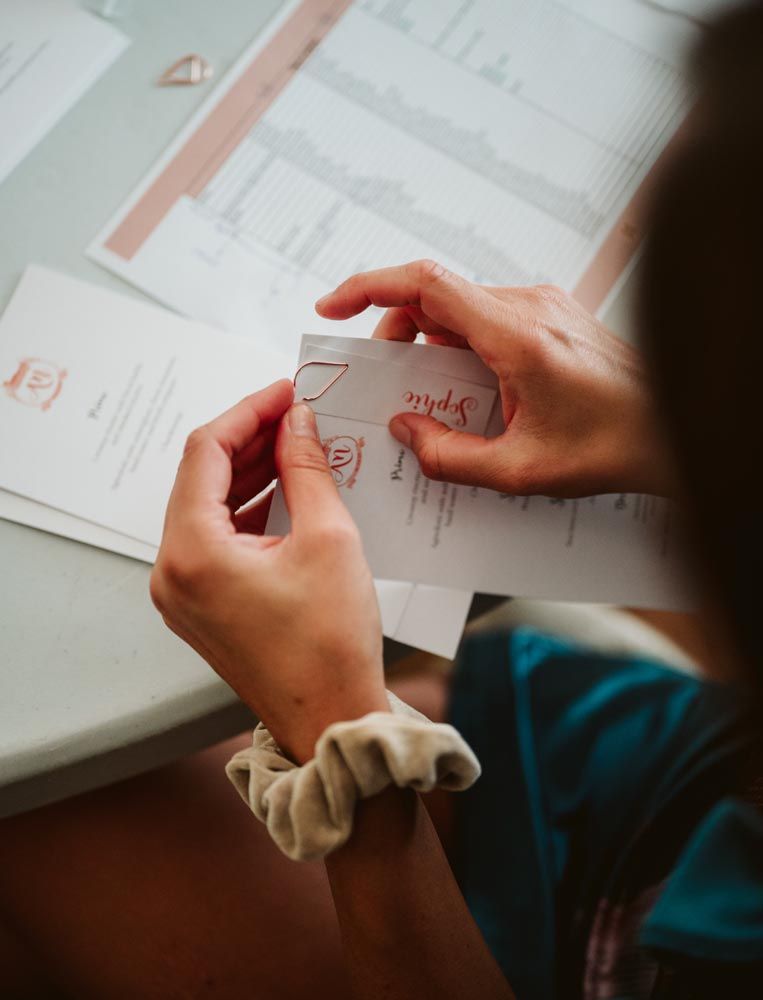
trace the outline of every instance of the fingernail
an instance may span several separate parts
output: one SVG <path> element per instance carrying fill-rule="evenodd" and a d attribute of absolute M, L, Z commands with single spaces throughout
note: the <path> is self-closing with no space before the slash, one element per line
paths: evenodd
<path fill-rule="evenodd" d="M 304 403 L 297 403 L 290 408 L 288 416 L 288 421 L 290 430 L 295 436 L 310 437 L 317 438 L 317 429 L 314 414 L 310 407 Z"/>
<path fill-rule="evenodd" d="M 411 446 L 412 437 L 409 428 L 401 418 L 393 418 L 389 425 L 390 433 L 400 442 L 407 447 Z"/>

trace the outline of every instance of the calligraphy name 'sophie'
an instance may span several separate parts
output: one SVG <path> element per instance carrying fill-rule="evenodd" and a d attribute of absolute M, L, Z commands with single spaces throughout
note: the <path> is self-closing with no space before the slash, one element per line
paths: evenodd
<path fill-rule="evenodd" d="M 412 407 L 415 412 L 430 416 L 440 414 L 446 414 L 456 417 L 456 427 L 463 427 L 467 425 L 470 413 L 474 412 L 478 407 L 478 400 L 472 396 L 456 397 L 452 389 L 449 389 L 445 396 L 438 399 L 427 393 L 419 393 L 409 390 L 403 393 L 403 401 Z"/>

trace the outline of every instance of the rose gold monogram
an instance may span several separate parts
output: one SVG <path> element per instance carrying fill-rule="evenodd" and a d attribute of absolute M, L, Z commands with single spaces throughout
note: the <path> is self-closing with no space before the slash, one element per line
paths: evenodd
<path fill-rule="evenodd" d="M 352 488 L 357 478 L 362 462 L 362 452 L 365 442 L 363 438 L 357 439 L 347 435 L 340 435 L 326 439 L 323 443 L 324 452 L 333 476 L 338 487 Z"/>
<path fill-rule="evenodd" d="M 64 379 L 67 374 L 66 370 L 52 363 L 39 358 L 28 358 L 22 360 L 13 376 L 2 384 L 6 393 L 20 403 L 38 408 L 44 411 L 50 407 L 61 391 Z"/>

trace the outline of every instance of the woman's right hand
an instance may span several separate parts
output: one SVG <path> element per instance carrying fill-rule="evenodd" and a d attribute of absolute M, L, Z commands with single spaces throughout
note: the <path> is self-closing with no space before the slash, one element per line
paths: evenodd
<path fill-rule="evenodd" d="M 194 648 L 261 718 L 281 747 L 300 763 L 312 757 L 316 741 L 328 725 L 390 708 L 384 686 L 381 624 L 373 582 L 356 526 L 340 497 L 320 441 L 314 415 L 305 402 L 292 406 L 293 385 L 284 379 L 248 397 L 190 435 L 168 505 L 161 547 L 151 578 L 151 596 L 169 628 Z M 271 494 L 242 510 L 278 473 L 292 524 L 287 536 L 264 535 Z"/>
<path fill-rule="evenodd" d="M 487 288 L 472 283 L 429 260 L 354 275 L 317 303 L 317 312 L 328 319 L 347 319 L 374 305 L 387 308 L 373 336 L 381 339 L 411 341 L 422 331 L 430 343 L 473 349 L 498 377 L 506 431 L 493 440 L 453 430 L 431 417 L 409 413 L 398 414 L 390 423 L 391 434 L 414 451 L 427 478 L 487 487 L 517 495 L 579 496 L 610 492 L 670 493 L 670 476 L 653 418 L 652 405 L 639 353 L 616 337 L 565 292 L 552 286 Z"/>

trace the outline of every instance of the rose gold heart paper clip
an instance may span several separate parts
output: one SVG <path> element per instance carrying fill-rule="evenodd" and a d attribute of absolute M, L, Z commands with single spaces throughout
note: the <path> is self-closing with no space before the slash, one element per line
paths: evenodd
<path fill-rule="evenodd" d="M 157 82 L 158 86 L 171 86 L 175 85 L 186 86 L 198 84 L 211 78 L 213 74 L 213 67 L 201 55 L 194 53 L 183 56 L 170 66 L 159 78 Z"/>
<path fill-rule="evenodd" d="M 347 362 L 334 362 L 319 360 L 308 360 L 300 365 L 297 369 L 292 382 L 296 390 L 297 380 L 301 372 L 308 367 L 314 365 L 318 366 L 333 367 L 341 369 L 323 386 L 317 394 L 302 397 L 302 401 L 313 401 L 318 399 L 348 371 L 350 366 Z"/>

